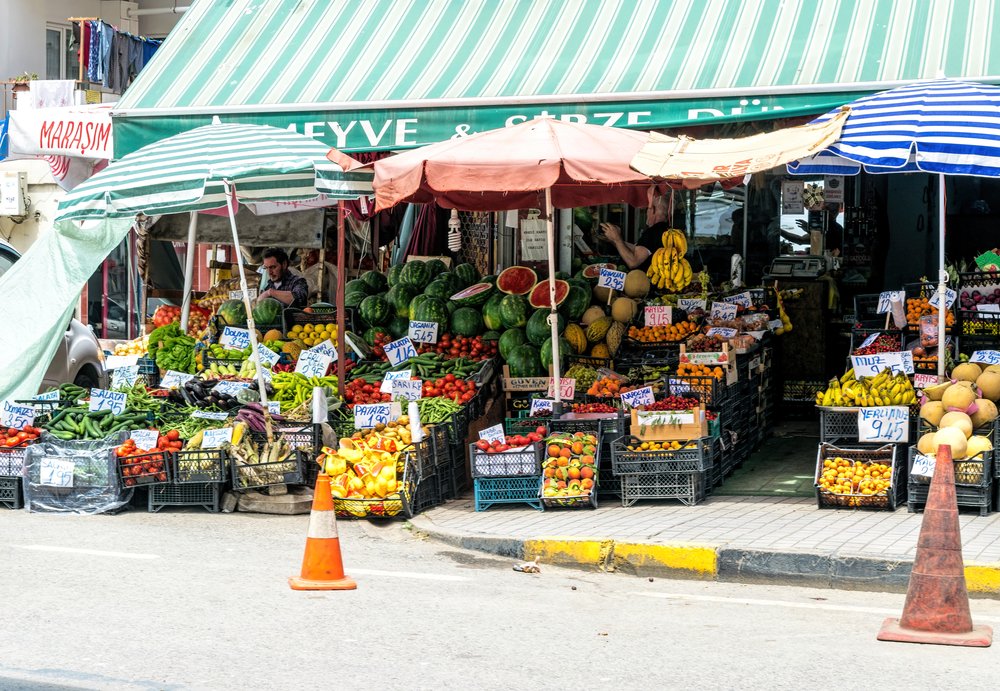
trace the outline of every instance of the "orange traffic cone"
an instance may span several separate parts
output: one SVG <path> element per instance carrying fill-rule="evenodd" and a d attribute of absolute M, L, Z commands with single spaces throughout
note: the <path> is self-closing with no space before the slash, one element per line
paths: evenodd
<path fill-rule="evenodd" d="M 977 647 L 989 647 L 992 641 L 992 629 L 988 626 L 973 626 L 965 578 L 951 450 L 950 446 L 943 445 L 938 448 L 935 469 L 928 495 L 902 617 L 886 619 L 878 635 L 877 640 Z"/>
<path fill-rule="evenodd" d="M 356 582 L 345 575 L 343 566 L 329 476 L 321 472 L 318 477 L 315 488 L 304 557 L 300 577 L 289 577 L 289 586 L 295 590 L 350 590 L 358 588 Z"/>

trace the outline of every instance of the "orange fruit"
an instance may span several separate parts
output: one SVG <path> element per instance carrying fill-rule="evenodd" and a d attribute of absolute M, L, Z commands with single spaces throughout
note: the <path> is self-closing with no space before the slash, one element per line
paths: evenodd
<path fill-rule="evenodd" d="M 575 480 L 581 478 L 581 472 L 579 468 L 575 467 L 571 467 L 568 472 L 570 478 Z"/>
<path fill-rule="evenodd" d="M 560 457 L 561 446 L 555 444 L 551 444 L 548 448 L 548 455 L 551 457 Z"/>

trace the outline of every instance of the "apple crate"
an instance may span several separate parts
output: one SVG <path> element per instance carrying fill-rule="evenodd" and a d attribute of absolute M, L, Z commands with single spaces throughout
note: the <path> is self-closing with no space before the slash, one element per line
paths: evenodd
<path fill-rule="evenodd" d="M 414 514 L 417 485 L 417 474 L 415 470 L 415 461 L 410 452 L 403 452 L 397 463 L 397 491 L 384 498 L 344 498 L 334 497 L 334 507 L 338 518 L 411 518 Z M 402 472 L 400 477 L 400 467 Z"/>
<path fill-rule="evenodd" d="M 905 487 L 896 458 L 897 445 L 887 444 L 880 447 L 856 448 L 841 448 L 828 443 L 821 443 L 818 450 L 816 467 L 814 478 L 818 508 L 850 508 L 874 510 L 894 510 L 902 498 Z M 861 493 L 837 494 L 822 489 L 819 484 L 825 461 L 838 457 L 865 464 L 878 463 L 889 465 L 891 472 L 890 486 L 886 491 L 873 495 L 868 495 Z"/>
<path fill-rule="evenodd" d="M 710 468 L 712 460 L 709 438 L 694 439 L 680 442 L 682 448 L 674 450 L 643 450 L 629 451 L 628 446 L 639 447 L 643 444 L 649 445 L 650 441 L 631 436 L 624 436 L 612 443 L 612 470 L 615 475 L 626 475 L 689 472 L 704 472 Z"/>
<path fill-rule="evenodd" d="M 475 443 L 469 444 L 472 478 L 539 476 L 541 472 L 541 466 L 544 446 L 542 442 L 536 442 L 520 449 L 513 449 L 497 453 L 489 453 L 482 450 Z"/>

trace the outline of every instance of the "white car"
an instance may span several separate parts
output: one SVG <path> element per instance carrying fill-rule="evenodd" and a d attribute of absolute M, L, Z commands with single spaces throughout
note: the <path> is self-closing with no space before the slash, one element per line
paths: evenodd
<path fill-rule="evenodd" d="M 43 379 L 42 390 L 70 382 L 86 388 L 106 388 L 108 383 L 107 373 L 105 369 L 103 352 L 92 330 L 76 319 L 71 319 L 61 339 L 53 359 L 49 364 Z M 21 256 L 16 249 L 0 241 L 0 275 L 6 272 Z"/>

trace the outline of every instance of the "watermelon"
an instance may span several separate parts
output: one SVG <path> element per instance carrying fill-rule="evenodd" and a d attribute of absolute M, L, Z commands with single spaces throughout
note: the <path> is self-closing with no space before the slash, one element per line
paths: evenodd
<path fill-rule="evenodd" d="M 408 315 L 407 315 L 410 320 L 416 319 L 415 315 L 418 307 L 421 304 L 432 296 L 422 294 L 418 294 L 411 300 Z"/>
<path fill-rule="evenodd" d="M 537 346 L 541 346 L 547 338 L 551 338 L 551 328 L 547 320 L 552 311 L 546 309 L 538 309 L 532 313 L 525 328 L 525 332 L 529 343 Z M 565 328 L 566 323 L 565 319 L 562 315 L 557 313 L 558 319 L 558 333 L 562 333 Z"/>
<path fill-rule="evenodd" d="M 245 327 L 247 323 L 247 315 L 245 306 L 242 300 L 226 300 L 218 308 L 217 313 L 221 320 L 226 325 L 238 327 Z"/>
<path fill-rule="evenodd" d="M 544 376 L 546 370 L 542 366 L 538 349 L 531 345 L 524 344 L 516 346 L 509 354 L 507 361 L 511 377 L 533 377 Z"/>
<path fill-rule="evenodd" d="M 570 275 L 564 272 L 560 271 L 556 272 L 555 277 L 558 280 L 562 280 L 567 281 L 570 279 Z"/>
<path fill-rule="evenodd" d="M 501 301 L 499 310 L 502 323 L 505 328 L 518 328 L 523 327 L 527 324 L 529 307 L 527 299 L 521 295 L 506 295 Z"/>
<path fill-rule="evenodd" d="M 496 285 L 497 276 L 492 274 L 483 277 L 479 282 L 482 283 L 488 283 L 495 287 Z"/>
<path fill-rule="evenodd" d="M 424 290 L 424 295 L 426 295 L 444 300 L 448 300 L 453 291 L 452 287 L 447 280 L 435 280 L 430 282 Z"/>
<path fill-rule="evenodd" d="M 443 261 L 439 259 L 431 259 L 425 263 L 432 277 L 448 271 L 447 267 Z"/>
<path fill-rule="evenodd" d="M 355 308 L 359 307 L 361 302 L 368 296 L 367 294 L 359 291 L 354 291 L 345 293 L 345 307 Z"/>
<path fill-rule="evenodd" d="M 376 337 L 378 335 L 392 337 L 389 331 L 381 327 L 371 327 L 364 332 L 364 338 L 368 345 L 374 346 Z"/>
<path fill-rule="evenodd" d="M 281 323 L 284 305 L 276 299 L 271 298 L 267 298 L 257 303 L 252 312 L 254 322 L 258 325 L 275 325 Z"/>
<path fill-rule="evenodd" d="M 388 287 L 388 283 L 386 277 L 378 271 L 370 270 L 361 275 L 360 279 L 368 285 L 372 294 L 382 293 L 386 291 Z"/>
<path fill-rule="evenodd" d="M 403 316 L 408 317 L 409 313 L 409 306 L 411 302 L 417 294 L 416 290 L 410 286 L 402 284 L 398 284 L 391 287 L 385 295 L 386 298 L 395 310 L 396 316 Z"/>
<path fill-rule="evenodd" d="M 547 372 L 549 367 L 553 364 L 552 341 L 551 336 L 542 343 L 540 351 L 540 360 L 543 367 Z M 575 352 L 572 348 L 571 344 L 564 338 L 558 338 L 560 362 L 564 362 L 567 354 Z"/>
<path fill-rule="evenodd" d="M 432 277 L 425 263 L 419 260 L 410 260 L 403 267 L 399 277 L 400 282 L 414 287 L 421 291 L 425 288 L 430 281 Z"/>
<path fill-rule="evenodd" d="M 450 290 L 449 291 L 448 296 L 466 287 L 461 281 L 458 276 L 450 272 L 444 272 L 434 276 L 433 280 L 442 282 L 449 286 Z"/>
<path fill-rule="evenodd" d="M 592 264 L 584 267 L 576 274 L 575 278 L 587 280 L 592 283 L 596 283 L 600 276 L 600 268 L 606 268 L 616 270 L 616 265 L 611 263 L 606 263 L 602 264 Z"/>
<path fill-rule="evenodd" d="M 478 282 L 480 278 L 480 274 L 473 264 L 469 263 L 463 263 L 454 268 L 454 272 L 462 282 L 462 287 L 468 286 Z"/>
<path fill-rule="evenodd" d="M 499 290 L 509 295 L 523 295 L 528 294 L 537 282 L 537 276 L 535 272 L 529 268 L 521 266 L 515 266 L 505 269 L 497 278 L 496 286 Z"/>
<path fill-rule="evenodd" d="M 579 287 L 583 290 L 587 292 L 588 296 L 591 293 L 593 286 L 588 280 L 576 277 L 573 277 L 567 281 L 571 288 L 575 286 Z"/>
<path fill-rule="evenodd" d="M 397 285 L 399 282 L 399 277 L 402 270 L 402 265 L 394 265 L 388 270 L 387 275 L 387 282 L 390 287 Z"/>
<path fill-rule="evenodd" d="M 461 291 L 451 295 L 450 299 L 461 306 L 477 306 L 485 304 L 494 294 L 494 289 L 489 283 L 476 283 Z"/>
<path fill-rule="evenodd" d="M 582 288 L 578 285 L 572 283 L 567 296 L 560 306 L 560 311 L 569 321 L 574 322 L 579 320 L 590 304 L 591 300 L 591 290 Z"/>
<path fill-rule="evenodd" d="M 394 309 L 386 299 L 380 295 L 372 295 L 365 298 L 361 303 L 359 307 L 359 313 L 362 319 L 370 325 L 375 326 L 381 325 L 387 323 L 394 313 Z"/>
<path fill-rule="evenodd" d="M 505 295 L 502 293 L 494 293 L 488 300 L 483 307 L 483 317 L 486 328 L 492 330 L 503 330 L 503 324 L 500 313 L 500 305 Z"/>
<path fill-rule="evenodd" d="M 523 329 L 510 329 L 503 332 L 499 338 L 498 347 L 501 357 L 506 361 L 515 347 L 526 344 L 528 340 Z"/>
<path fill-rule="evenodd" d="M 399 339 L 408 334 L 409 320 L 408 316 L 397 316 L 390 320 L 387 329 L 394 339 Z"/>
<path fill-rule="evenodd" d="M 459 307 L 451 316 L 451 333 L 463 336 L 472 337 L 480 334 L 483 330 L 483 320 L 478 310 L 471 307 Z"/>
<path fill-rule="evenodd" d="M 529 294 L 529 303 L 532 307 L 541 308 L 550 306 L 550 289 L 548 280 L 538 281 Z M 557 307 L 566 299 L 570 288 L 568 282 L 561 280 L 555 280 L 556 305 Z"/>
<path fill-rule="evenodd" d="M 449 315 L 453 314 L 459 308 L 458 304 L 450 300 L 445 300 L 445 304 L 447 308 Z"/>
<path fill-rule="evenodd" d="M 354 279 L 347 282 L 345 286 L 345 294 L 348 292 L 361 292 L 367 295 L 369 294 L 373 294 L 378 291 L 372 290 L 367 282 L 361 279 Z"/>
<path fill-rule="evenodd" d="M 491 330 L 482 334 L 482 341 L 498 341 L 501 336 L 500 332 Z"/>
<path fill-rule="evenodd" d="M 448 329 L 450 313 L 448 311 L 446 301 L 438 298 L 427 296 L 423 301 L 419 303 L 411 319 L 418 321 L 430 321 L 438 323 L 438 333 L 442 334 Z"/>

